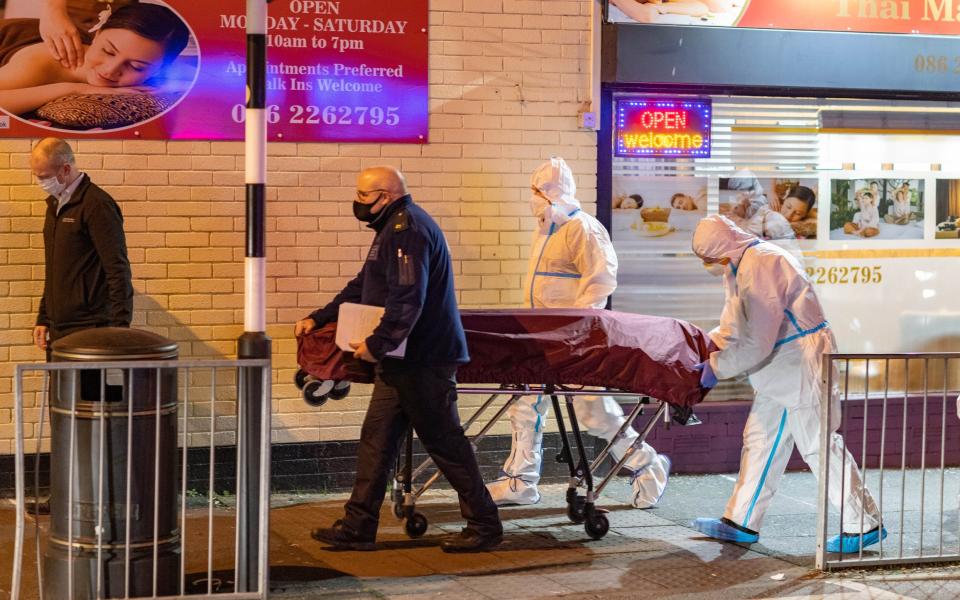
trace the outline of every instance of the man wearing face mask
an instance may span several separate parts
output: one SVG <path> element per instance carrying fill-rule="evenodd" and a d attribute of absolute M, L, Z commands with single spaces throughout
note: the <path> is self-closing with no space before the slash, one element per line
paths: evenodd
<path fill-rule="evenodd" d="M 531 308 L 605 308 L 609 295 L 616 289 L 617 259 L 609 235 L 600 222 L 580 209 L 573 173 L 562 158 L 556 157 L 536 168 L 531 179 L 531 209 L 539 224 L 534 236 L 524 289 L 524 303 Z M 511 453 L 503 467 L 499 478 L 487 486 L 497 504 L 536 504 L 541 498 L 537 488 L 542 464 L 542 440 L 550 403 L 546 398 L 525 396 L 510 407 L 509 414 L 513 431 Z M 633 505 L 638 508 L 650 508 L 657 504 L 666 486 L 670 467 L 669 459 L 657 453 L 649 444 L 643 443 L 624 466 L 632 472 Z M 576 397 L 575 407 L 579 421 L 589 434 L 611 441 L 625 421 L 622 409 L 612 397 Z M 627 428 L 623 436 L 614 443 L 611 453 L 618 461 L 639 436 L 632 428 Z"/>
<path fill-rule="evenodd" d="M 744 430 L 740 472 L 722 519 L 702 518 L 696 520 L 693 527 L 712 538 L 743 543 L 757 542 L 764 514 L 776 491 L 794 446 L 816 475 L 819 468 L 821 401 L 833 402 L 832 419 L 839 426 L 839 404 L 836 398 L 822 398 L 820 386 L 823 354 L 836 351 L 834 338 L 813 288 L 796 258 L 785 250 L 745 232 L 724 216 L 714 215 L 701 220 L 694 233 L 692 248 L 711 274 L 723 277 L 726 300 L 718 328 L 709 334 L 719 348 L 701 366 L 701 385 L 711 389 L 719 381 L 747 373 L 756 395 Z M 824 435 L 830 435 L 829 499 L 837 507 L 843 506 L 843 531 L 827 541 L 827 551 L 848 553 L 876 543 L 886 536 L 875 501 L 866 489 L 857 465 L 834 426 Z"/>
<path fill-rule="evenodd" d="M 64 140 L 48 138 L 39 142 L 31 152 L 30 166 L 42 189 L 49 195 L 43 232 L 45 251 L 45 283 L 33 334 L 35 346 L 49 352 L 48 344 L 75 330 L 104 326 L 129 327 L 132 317 L 133 291 L 121 211 L 116 202 L 77 168 L 71 147 Z"/>
<path fill-rule="evenodd" d="M 473 450 L 461 426 L 457 409 L 456 376 L 458 365 L 469 361 L 466 342 L 456 302 L 451 260 L 444 236 L 434 220 L 412 200 L 402 174 L 390 166 L 365 169 L 358 178 L 354 215 L 377 233 L 359 274 L 328 304 L 296 324 L 294 333 L 299 336 L 337 319 L 340 304 L 346 302 L 385 307 L 383 319 L 367 339 L 356 345 L 355 357 L 376 364 L 374 389 L 361 433 L 356 480 L 343 517 L 330 527 L 314 529 L 311 536 L 334 547 L 361 550 L 373 549 L 389 473 L 395 462 L 401 438 L 411 424 L 427 452 L 459 495 L 461 513 L 468 525 L 462 532 L 441 542 L 445 552 L 468 552 L 484 550 L 500 543 L 503 534 L 497 508 L 485 488 Z M 386 357 L 406 339 L 406 347 L 403 359 Z"/>

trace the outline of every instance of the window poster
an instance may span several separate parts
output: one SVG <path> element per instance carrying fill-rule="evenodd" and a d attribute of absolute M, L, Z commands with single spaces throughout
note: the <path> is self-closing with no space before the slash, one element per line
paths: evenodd
<path fill-rule="evenodd" d="M 924 240 L 924 180 L 912 178 L 872 178 L 868 179 L 835 179 L 831 181 L 830 240 L 856 241 L 869 239 L 884 240 Z"/>
<path fill-rule="evenodd" d="M 673 178 L 621 176 L 614 179 L 613 225 L 617 240 L 646 244 L 689 246 L 694 227 L 707 213 L 707 178 Z"/>
<path fill-rule="evenodd" d="M 957 240 L 960 229 L 960 179 L 937 179 L 936 184 L 936 215 L 935 238 L 939 240 Z"/>
<path fill-rule="evenodd" d="M 814 178 L 760 178 L 749 176 L 721 178 L 719 182 L 719 212 L 732 220 L 745 230 L 763 239 L 770 240 L 799 239 L 816 239 L 818 211 L 818 180 Z"/>
<path fill-rule="evenodd" d="M 696 286 L 698 292 L 707 289 L 713 303 L 722 302 L 722 286 L 709 287 L 713 279 L 691 253 L 693 231 L 700 220 L 707 215 L 708 177 L 664 177 L 620 175 L 613 178 L 612 239 L 618 258 L 618 288 L 613 301 L 614 309 L 653 315 L 671 316 L 702 324 L 713 317 L 704 312 L 705 303 L 701 294 L 691 293 L 690 286 Z"/>

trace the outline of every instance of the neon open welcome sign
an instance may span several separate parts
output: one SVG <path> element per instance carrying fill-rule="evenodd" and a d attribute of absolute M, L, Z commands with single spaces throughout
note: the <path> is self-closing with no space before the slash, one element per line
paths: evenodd
<path fill-rule="evenodd" d="M 621 157 L 708 158 L 711 152 L 711 128 L 712 112 L 710 100 L 674 99 L 631 97 L 618 100 L 616 110 L 615 155 Z"/>

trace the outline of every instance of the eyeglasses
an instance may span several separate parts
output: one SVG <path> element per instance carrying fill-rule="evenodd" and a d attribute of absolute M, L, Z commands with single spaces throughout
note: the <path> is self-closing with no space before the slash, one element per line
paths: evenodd
<path fill-rule="evenodd" d="M 358 189 L 356 192 L 357 198 L 361 200 L 365 199 L 366 196 L 375 192 L 387 192 L 387 190 L 381 189 L 376 189 L 363 191 Z"/>

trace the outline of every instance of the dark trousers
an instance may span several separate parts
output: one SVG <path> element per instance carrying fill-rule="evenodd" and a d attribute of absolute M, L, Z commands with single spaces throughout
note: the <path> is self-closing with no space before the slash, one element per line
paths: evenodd
<path fill-rule="evenodd" d="M 389 474 L 394 465 L 403 435 L 411 425 L 434 462 L 459 495 L 461 513 L 469 527 L 484 535 L 502 532 L 498 511 L 485 486 L 472 448 L 461 426 L 456 401 L 456 366 L 411 366 L 392 359 L 386 359 L 377 366 L 373 394 L 361 431 L 356 479 L 351 496 L 345 507 L 346 511 L 345 523 L 362 535 L 373 537 L 377 531 L 381 507 L 385 496 Z"/>

